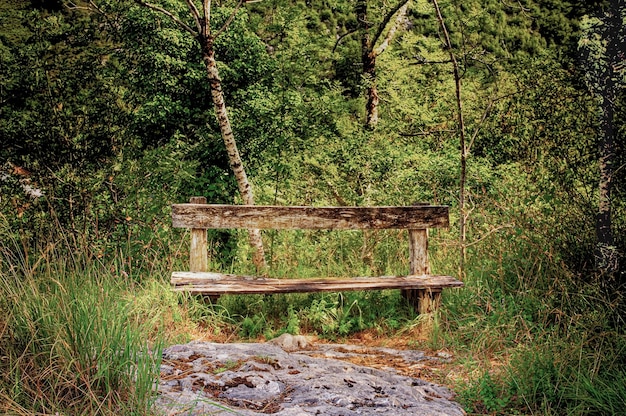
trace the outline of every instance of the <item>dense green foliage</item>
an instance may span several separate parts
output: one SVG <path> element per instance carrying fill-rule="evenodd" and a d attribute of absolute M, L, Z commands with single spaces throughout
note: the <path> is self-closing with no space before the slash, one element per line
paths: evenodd
<path fill-rule="evenodd" d="M 0 404 L 0 411 L 82 414 L 131 412 L 124 402 L 147 414 L 150 400 L 145 384 L 130 388 L 132 377 L 152 377 L 155 363 L 145 358 L 143 338 L 158 351 L 164 326 L 181 328 L 166 343 L 198 330 L 249 338 L 307 331 L 334 340 L 363 330 L 403 334 L 423 325 L 396 292 L 277 296 L 225 297 L 210 306 L 168 292 L 166 275 L 174 268 L 186 267 L 186 233 L 170 228 L 169 205 L 202 194 L 212 203 L 238 202 L 213 108 L 198 43 L 165 16 L 126 0 L 83 2 L 0 0 L 0 320 Z M 587 86 L 580 48 L 582 16 L 601 15 L 612 2 L 453 0 L 440 3 L 461 71 L 466 134 L 470 141 L 467 186 L 469 208 L 465 289 L 445 293 L 443 307 L 426 342 L 417 340 L 410 346 L 453 349 L 469 375 L 454 386 L 469 411 L 496 414 L 617 414 L 625 406 L 626 356 L 624 267 L 613 277 L 598 272 L 594 257 L 599 174 L 599 104 Z M 421 201 L 450 205 L 453 224 L 458 224 L 459 148 L 454 81 L 431 2 L 414 0 L 390 48 L 376 60 L 381 119 L 373 130 L 365 129 L 365 89 L 353 1 L 266 0 L 245 5 L 216 43 L 216 54 L 234 131 L 259 203 L 305 205 L 401 205 Z M 267 232 L 264 236 L 270 272 L 280 277 L 400 273 L 406 269 L 406 243 L 397 233 Z M 622 78 L 616 102 L 615 172 L 612 202 L 615 252 L 626 253 L 626 111 Z M 212 234 L 212 267 L 227 271 L 252 272 L 246 238 L 226 232 Z M 458 274 L 458 228 L 431 233 L 432 266 L 437 273 Z M 185 1 L 154 0 L 191 25 Z M 391 4 L 368 0 L 368 12 L 378 23 Z M 225 3 L 213 10 L 218 28 L 232 9 Z M 84 326 L 96 328 L 101 320 L 113 323 L 83 338 Z M 80 404 L 73 399 L 87 391 L 90 399 Z M 92 357 L 84 351 L 104 348 Z M 118 325 L 132 321 L 128 331 Z"/>

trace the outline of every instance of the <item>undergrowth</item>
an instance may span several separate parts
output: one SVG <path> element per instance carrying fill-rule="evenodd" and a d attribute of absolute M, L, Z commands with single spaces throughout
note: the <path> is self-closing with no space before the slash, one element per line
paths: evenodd
<path fill-rule="evenodd" d="M 0 245 L 0 259 L 2 267 L 0 277 L 0 412 L 12 414 L 61 414 L 82 415 L 147 414 L 150 410 L 158 377 L 163 339 L 158 318 L 140 310 L 134 300 L 142 290 L 126 276 L 118 273 L 114 263 L 86 262 L 80 253 L 52 247 L 37 256 L 26 256 L 16 240 Z"/>
<path fill-rule="evenodd" d="M 569 271 L 543 236 L 511 226 L 503 228 L 469 249 L 465 288 L 444 291 L 439 313 L 424 317 L 416 316 L 397 290 L 314 294 L 223 296 L 215 304 L 196 296 L 172 292 L 168 282 L 172 267 L 184 267 L 187 234 L 177 235 L 165 257 L 157 249 L 144 250 L 145 257 L 135 260 L 122 246 L 101 256 L 86 245 L 68 243 L 71 238 L 50 238 L 37 249 L 27 249 L 29 242 L 13 236 L 0 244 L 0 412 L 19 414 L 150 415 L 157 381 L 161 349 L 166 345 L 197 339 L 224 341 L 268 339 L 284 333 L 316 335 L 327 340 L 343 341 L 366 331 L 386 339 L 403 338 L 409 348 L 452 351 L 455 370 L 438 380 L 452 387 L 466 410 L 472 414 L 509 415 L 619 414 L 626 405 L 626 335 L 616 323 L 621 315 L 615 297 L 608 297 L 596 278 L 582 279 Z M 392 231 L 376 233 L 326 232 L 265 234 L 271 266 L 269 274 L 279 278 L 400 274 L 408 271 L 406 235 Z M 433 231 L 430 236 L 430 260 L 434 273 L 456 275 L 454 232 Z M 232 252 L 227 258 L 212 258 L 212 269 L 245 274 L 251 272 L 245 237 L 227 241 Z"/>

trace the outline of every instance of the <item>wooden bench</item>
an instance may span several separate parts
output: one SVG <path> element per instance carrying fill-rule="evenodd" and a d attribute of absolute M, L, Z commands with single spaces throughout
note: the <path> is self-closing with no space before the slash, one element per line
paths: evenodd
<path fill-rule="evenodd" d="M 173 227 L 191 228 L 190 271 L 172 272 L 172 281 L 174 290 L 209 296 L 214 299 L 223 294 L 265 294 L 309 292 L 325 292 L 384 289 L 401 289 L 403 295 L 419 313 L 430 313 L 439 306 L 441 289 L 464 286 L 462 282 L 450 276 L 431 275 L 428 257 L 428 228 L 445 228 L 449 227 L 448 206 L 419 205 L 400 207 L 318 207 L 284 206 L 214 205 L 208 205 L 203 197 L 193 197 L 190 204 L 177 204 L 172 207 Z M 408 229 L 410 270 L 409 275 L 368 277 L 304 279 L 276 279 L 257 276 L 248 276 L 208 272 L 207 229 L 323 229 L 344 230 L 367 229 Z"/>

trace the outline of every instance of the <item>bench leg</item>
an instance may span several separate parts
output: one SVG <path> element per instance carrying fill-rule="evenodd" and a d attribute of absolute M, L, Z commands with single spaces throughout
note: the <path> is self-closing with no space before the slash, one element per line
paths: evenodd
<path fill-rule="evenodd" d="M 417 314 L 431 314 L 439 308 L 441 301 L 441 289 L 410 289 L 408 290 L 402 290 L 402 295 L 414 309 Z"/>
<path fill-rule="evenodd" d="M 412 229 L 408 230 L 409 238 L 409 247 L 410 273 L 413 275 L 426 275 L 430 274 L 430 268 L 428 256 L 428 229 Z M 430 289 L 407 289 L 402 291 L 403 296 L 415 310 L 419 314 L 428 314 L 434 312 L 439 306 L 440 302 L 441 288 L 432 288 Z"/>

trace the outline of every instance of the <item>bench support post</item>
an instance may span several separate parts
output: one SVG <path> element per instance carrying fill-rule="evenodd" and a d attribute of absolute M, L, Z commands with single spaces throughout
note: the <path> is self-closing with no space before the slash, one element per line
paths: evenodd
<path fill-rule="evenodd" d="M 206 229 L 192 228 L 191 230 L 190 259 L 190 272 L 208 272 L 208 252 L 207 233 Z M 190 197 L 190 203 L 195 204 L 206 204 L 206 197 Z"/>
<path fill-rule="evenodd" d="M 430 275 L 430 268 L 428 256 L 428 229 L 421 229 L 413 230 L 408 230 L 409 236 L 409 248 L 410 270 L 410 275 Z M 418 314 L 426 314 L 431 313 L 437 309 L 440 303 L 441 289 L 409 289 L 402 291 L 402 295 L 415 309 Z"/>
<path fill-rule="evenodd" d="M 208 272 L 208 247 L 207 230 L 202 228 L 192 228 L 190 231 L 191 235 L 190 252 L 190 272 Z M 206 204 L 207 201 L 205 197 L 190 197 L 190 203 L 195 204 Z M 212 295 L 208 297 L 211 303 L 216 303 L 220 295 Z M 203 297 L 206 301 L 207 297 Z"/>

